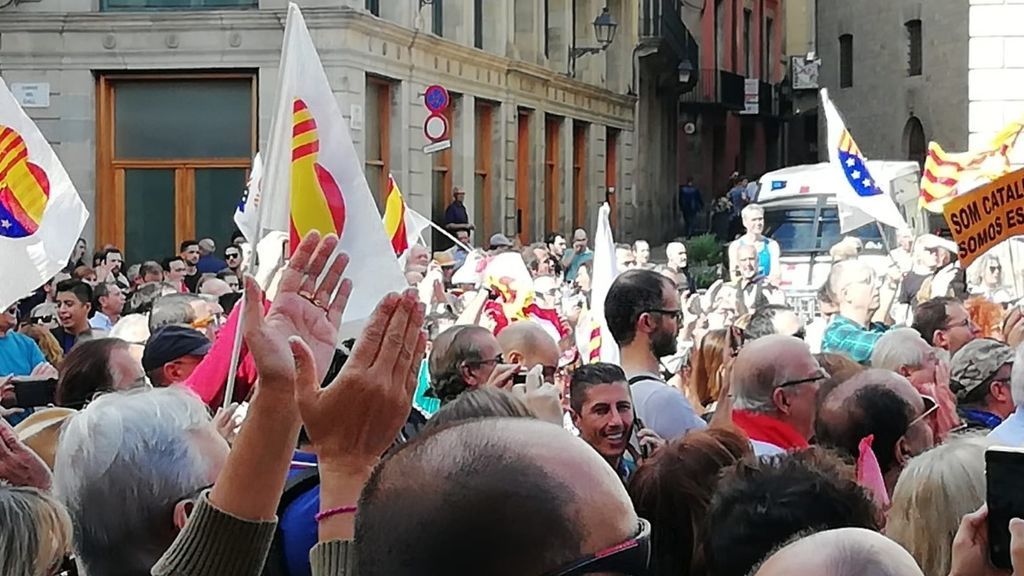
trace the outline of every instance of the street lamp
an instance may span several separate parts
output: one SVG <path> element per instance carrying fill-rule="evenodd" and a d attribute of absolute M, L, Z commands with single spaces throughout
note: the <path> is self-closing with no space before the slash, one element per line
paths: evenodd
<path fill-rule="evenodd" d="M 575 61 L 579 58 L 585 55 L 599 53 L 606 50 L 614 40 L 618 24 L 606 6 L 603 8 L 602 13 L 593 21 L 595 36 L 600 46 L 578 47 L 573 47 L 569 55 L 570 63 L 570 75 L 574 75 L 575 69 Z"/>

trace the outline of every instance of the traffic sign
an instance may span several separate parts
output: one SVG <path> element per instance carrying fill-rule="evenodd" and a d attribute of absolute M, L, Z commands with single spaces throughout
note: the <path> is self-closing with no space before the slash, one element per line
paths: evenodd
<path fill-rule="evenodd" d="M 424 100 L 426 108 L 433 113 L 438 113 L 447 109 L 450 102 L 450 98 L 448 92 L 443 86 L 437 85 L 431 85 L 426 90 L 424 96 Z"/>
<path fill-rule="evenodd" d="M 448 137 L 449 127 L 447 118 L 442 115 L 435 112 L 428 116 L 424 124 L 424 133 L 428 140 L 432 142 L 442 141 Z"/>
<path fill-rule="evenodd" d="M 451 140 L 445 140 L 437 142 L 428 145 L 423 148 L 423 152 L 426 154 L 430 154 L 434 153 L 451 148 Z"/>

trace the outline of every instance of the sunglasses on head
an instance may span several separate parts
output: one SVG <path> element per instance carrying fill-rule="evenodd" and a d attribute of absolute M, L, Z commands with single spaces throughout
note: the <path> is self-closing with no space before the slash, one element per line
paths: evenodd
<path fill-rule="evenodd" d="M 598 573 L 612 573 L 633 576 L 648 576 L 650 572 L 651 548 L 651 525 L 648 521 L 641 518 L 637 535 L 622 543 L 579 559 L 551 572 L 547 573 L 543 576 L 579 576 Z"/>
<path fill-rule="evenodd" d="M 921 414 L 910 422 L 907 427 L 908 430 L 920 422 L 937 412 L 939 406 L 936 400 L 930 396 L 921 394 L 921 396 L 924 406 L 924 408 Z"/>

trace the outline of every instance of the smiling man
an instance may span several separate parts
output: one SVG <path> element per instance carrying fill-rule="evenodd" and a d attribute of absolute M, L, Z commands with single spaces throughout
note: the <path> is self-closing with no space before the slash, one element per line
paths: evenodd
<path fill-rule="evenodd" d="M 580 437 L 593 447 L 612 467 L 623 481 L 627 481 L 636 468 L 635 464 L 623 458 L 633 430 L 634 415 L 629 386 L 624 372 L 617 366 L 606 363 L 597 363 L 582 366 L 573 373 L 570 388 L 570 404 L 573 423 L 580 433 Z"/>
<path fill-rule="evenodd" d="M 78 341 L 90 338 L 92 333 L 89 321 L 93 291 L 92 287 L 80 280 L 64 280 L 57 285 L 57 312 L 59 327 L 51 331 L 60 344 L 63 351 L 66 355 Z"/>

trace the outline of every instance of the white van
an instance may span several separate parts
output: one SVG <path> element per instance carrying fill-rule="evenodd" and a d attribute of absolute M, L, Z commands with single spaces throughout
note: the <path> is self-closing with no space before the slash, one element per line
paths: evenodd
<path fill-rule="evenodd" d="M 782 286 L 794 305 L 806 313 L 813 310 L 815 292 L 826 280 L 831 264 L 829 249 L 846 235 L 861 238 L 865 248 L 862 256 L 878 271 L 887 270 L 891 264 L 886 247 L 895 247 L 895 229 L 872 223 L 842 235 L 835 194 L 837 187 L 846 185 L 838 171 L 827 163 L 789 167 L 768 173 L 760 178 L 756 202 L 765 209 L 765 234 L 778 242 L 781 250 Z M 914 162 L 868 161 L 868 167 L 885 192 L 892 195 L 900 211 L 915 234 L 924 233 L 929 227 L 927 213 L 918 208 L 920 173 L 918 164 Z"/>

